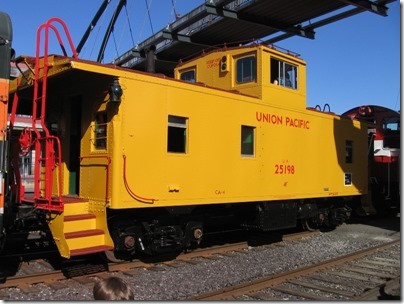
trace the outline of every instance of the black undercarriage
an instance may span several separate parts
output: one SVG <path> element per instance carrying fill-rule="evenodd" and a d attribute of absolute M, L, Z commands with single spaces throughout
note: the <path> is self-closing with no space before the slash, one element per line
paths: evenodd
<path fill-rule="evenodd" d="M 253 231 L 271 231 L 297 227 L 301 222 L 304 229 L 312 230 L 324 227 L 335 227 L 343 223 L 350 217 L 351 209 L 343 202 L 337 200 L 321 201 L 313 200 L 309 202 L 299 201 L 265 202 L 231 204 L 219 205 L 204 205 L 192 207 L 160 208 L 154 208 L 127 210 L 109 210 L 108 215 L 109 230 L 115 244 L 115 255 L 123 259 L 130 258 L 138 254 L 153 255 L 158 255 L 163 253 L 180 251 L 197 247 L 200 243 L 204 235 L 231 229 L 241 229 Z"/>
<path fill-rule="evenodd" d="M 132 259 L 143 255 L 152 256 L 193 249 L 199 246 L 206 235 L 224 231 L 235 230 L 259 231 L 266 232 L 297 227 L 300 223 L 305 230 L 313 230 L 325 227 L 332 228 L 344 223 L 350 216 L 351 210 L 344 201 L 340 199 L 314 200 L 297 200 L 269 202 L 258 202 L 193 206 L 164 208 L 123 209 L 119 210 L 107 209 L 109 232 L 114 242 L 115 248 L 114 252 L 110 253 L 110 260 L 117 259 Z M 35 209 L 31 204 L 7 208 L 8 212 L 4 214 L 4 222 L 7 229 L 3 231 L 2 246 L 7 242 L 17 244 L 20 251 L 28 249 L 41 250 L 45 248 L 56 248 L 47 224 L 46 211 Z"/>

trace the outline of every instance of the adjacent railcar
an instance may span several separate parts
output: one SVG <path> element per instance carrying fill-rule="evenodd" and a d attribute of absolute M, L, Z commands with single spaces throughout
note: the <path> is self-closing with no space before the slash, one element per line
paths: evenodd
<path fill-rule="evenodd" d="M 43 222 L 44 233 L 50 235 L 64 258 L 105 251 L 109 258 L 131 258 L 141 253 L 154 254 L 198 246 L 204 234 L 230 227 L 266 231 L 294 227 L 301 223 L 308 229 L 339 225 L 349 217 L 351 210 L 346 204 L 367 193 L 367 153 L 368 125 L 360 121 L 306 108 L 306 63 L 295 54 L 286 53 L 268 45 L 252 44 L 248 46 L 220 49 L 180 64 L 175 70 L 175 78 L 77 59 L 73 46 L 71 56 L 48 55 L 45 41 L 45 51 L 34 58 L 20 57 L 14 61 L 28 66 L 11 84 L 10 122 L 11 146 L 9 174 L 9 198 L 3 230 L 9 235 L 31 227 L 36 230 Z M 27 191 L 18 162 L 21 154 L 32 159 L 32 191 Z M 12 127 L 25 117 L 31 117 L 31 125 L 20 130 Z M 64 25 L 61 20 L 51 19 L 39 31 L 55 30 L 54 22 Z"/>
<path fill-rule="evenodd" d="M 368 140 L 369 150 L 369 194 L 363 196 L 361 207 L 358 214 L 377 214 L 382 215 L 395 214 L 400 212 L 400 167 L 401 163 L 400 156 L 400 124 L 401 118 L 399 112 L 388 108 L 376 105 L 364 105 L 350 109 L 341 115 L 365 121 L 372 124 L 368 132 L 369 136 Z"/>
<path fill-rule="evenodd" d="M 8 208 L 7 204 L 6 193 L 7 189 L 6 185 L 7 171 L 8 166 L 7 163 L 8 141 L 7 122 L 7 111 L 9 94 L 10 72 L 10 62 L 12 54 L 12 50 L 11 46 L 12 40 L 12 27 L 11 20 L 8 14 L 0 11 L 0 102 L 0 177 L 0 250 L 5 241 L 4 218 L 4 211 Z"/>

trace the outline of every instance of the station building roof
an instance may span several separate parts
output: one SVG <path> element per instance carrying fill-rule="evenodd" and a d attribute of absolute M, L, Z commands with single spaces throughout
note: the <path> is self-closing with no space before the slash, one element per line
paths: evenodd
<path fill-rule="evenodd" d="M 248 0 L 208 0 L 185 15 L 178 18 L 166 27 L 123 54 L 113 61 L 116 65 L 144 71 L 146 67 L 144 53 L 151 47 L 155 48 L 155 55 L 156 59 L 155 72 L 171 75 L 174 68 L 181 60 L 186 60 L 201 53 L 225 46 L 245 45 L 254 42 L 272 44 L 293 36 L 299 36 L 309 39 L 315 39 L 315 29 L 328 24 L 360 13 L 367 12 L 378 14 L 386 17 L 388 9 L 387 4 L 397 0 L 370 1 L 365 0 Z"/>

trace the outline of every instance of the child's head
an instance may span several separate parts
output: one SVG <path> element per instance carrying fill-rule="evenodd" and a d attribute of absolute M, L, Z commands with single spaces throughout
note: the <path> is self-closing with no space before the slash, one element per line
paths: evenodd
<path fill-rule="evenodd" d="M 96 282 L 93 289 L 93 295 L 95 300 L 134 300 L 134 295 L 133 291 L 129 285 L 122 279 L 118 277 L 111 276 L 105 279 L 102 279 Z"/>

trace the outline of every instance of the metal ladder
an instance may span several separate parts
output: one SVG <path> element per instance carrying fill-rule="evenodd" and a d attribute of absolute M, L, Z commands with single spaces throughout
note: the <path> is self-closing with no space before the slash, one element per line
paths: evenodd
<path fill-rule="evenodd" d="M 51 135 L 45 123 L 48 71 L 50 66 L 48 53 L 49 37 L 49 29 L 53 30 L 57 38 L 64 55 L 67 56 L 63 42 L 59 33 L 54 24 L 56 22 L 62 25 L 69 43 L 74 59 L 78 56 L 66 25 L 60 18 L 52 18 L 40 26 L 37 31 L 36 51 L 36 55 L 34 71 L 34 87 L 32 111 L 32 130 L 35 135 L 34 143 L 35 147 L 34 193 L 35 206 L 38 208 L 53 211 L 63 212 L 62 185 L 61 148 L 59 138 Z M 57 182 L 57 195 L 53 197 L 54 178 L 54 174 L 57 167 Z M 41 39 L 42 32 L 44 32 L 44 53 L 42 57 L 40 53 Z M 39 121 L 41 130 L 36 127 Z"/>

